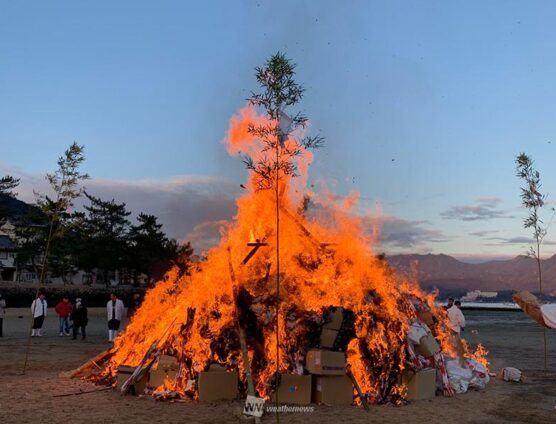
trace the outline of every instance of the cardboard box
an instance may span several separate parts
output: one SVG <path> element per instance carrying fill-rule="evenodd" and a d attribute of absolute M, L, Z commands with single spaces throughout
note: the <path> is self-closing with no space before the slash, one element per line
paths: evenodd
<path fill-rule="evenodd" d="M 155 388 L 161 386 L 167 378 L 174 381 L 176 375 L 179 370 L 179 365 L 180 365 L 175 357 L 167 355 L 161 355 L 158 362 L 156 366 L 151 369 L 148 381 L 148 386 Z"/>
<path fill-rule="evenodd" d="M 159 367 L 158 369 L 151 370 L 149 377 L 148 384 L 150 387 L 156 388 L 162 385 L 166 379 L 172 380 L 172 382 L 175 378 L 177 371 L 168 370 L 168 371 L 163 369 Z"/>
<path fill-rule="evenodd" d="M 428 311 L 419 311 L 418 313 L 421 320 L 423 322 L 430 328 L 434 328 L 434 321 L 432 313 L 429 309 Z"/>
<path fill-rule="evenodd" d="M 211 402 L 219 400 L 232 400 L 237 398 L 238 394 L 238 373 L 235 371 L 231 372 L 223 371 L 209 370 L 209 371 L 199 373 L 198 386 L 199 401 Z"/>
<path fill-rule="evenodd" d="M 341 327 L 343 322 L 343 308 L 336 308 L 335 311 L 330 313 L 326 318 L 327 318 L 327 322 L 323 325 L 323 329 L 329 329 L 338 331 Z"/>
<path fill-rule="evenodd" d="M 277 390 L 278 400 L 281 403 L 300 405 L 307 405 L 311 403 L 312 381 L 312 375 L 281 374 L 281 379 L 280 384 Z M 276 402 L 276 392 L 272 397 L 272 401 Z"/>
<path fill-rule="evenodd" d="M 402 382 L 407 388 L 406 399 L 411 400 L 421 400 L 433 398 L 435 397 L 436 389 L 436 370 L 432 367 L 427 369 L 420 370 L 415 373 L 411 370 L 404 370 L 402 373 Z"/>
<path fill-rule="evenodd" d="M 345 353 L 314 349 L 307 352 L 305 368 L 312 374 L 321 375 L 341 375 L 345 374 L 346 361 L 345 357 Z"/>
<path fill-rule="evenodd" d="M 313 379 L 313 402 L 318 403 L 322 403 L 328 405 L 351 405 L 353 401 L 353 383 L 347 375 L 328 375 L 326 376 L 315 376 Z"/>
<path fill-rule="evenodd" d="M 432 356 L 440 351 L 440 347 L 438 343 L 432 333 L 428 333 L 427 335 L 422 337 L 419 344 L 415 346 L 415 352 L 420 355 L 424 357 L 428 357 Z"/>
<path fill-rule="evenodd" d="M 320 346 L 324 348 L 326 348 L 333 349 L 335 346 L 335 342 L 338 336 L 339 331 L 327 328 L 323 328 L 320 338 Z"/>
<path fill-rule="evenodd" d="M 131 376 L 135 370 L 136 367 L 122 365 L 117 368 L 116 389 L 120 392 L 123 385 Z M 148 373 L 145 375 L 130 388 L 130 392 L 135 395 L 144 393 L 147 383 L 148 377 Z"/>
<path fill-rule="evenodd" d="M 172 370 L 178 371 L 179 369 L 179 364 L 176 358 L 172 356 L 166 355 L 161 355 L 158 363 L 157 368 L 158 369 L 162 368 L 162 369 L 167 371 Z"/>

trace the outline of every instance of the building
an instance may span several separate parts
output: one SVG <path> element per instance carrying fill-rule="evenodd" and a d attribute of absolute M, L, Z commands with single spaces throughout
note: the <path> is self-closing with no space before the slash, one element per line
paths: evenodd
<path fill-rule="evenodd" d="M 4 234 L 0 234 L 0 280 L 9 281 L 15 281 L 17 274 L 16 258 L 15 249 L 15 245 L 9 236 Z"/>

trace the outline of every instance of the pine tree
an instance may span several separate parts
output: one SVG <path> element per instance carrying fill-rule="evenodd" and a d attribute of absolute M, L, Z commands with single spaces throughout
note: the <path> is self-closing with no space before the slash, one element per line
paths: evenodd
<path fill-rule="evenodd" d="M 6 175 L 0 178 L 0 200 L 3 200 L 2 197 L 10 197 L 14 198 L 18 195 L 12 190 L 20 184 L 20 180 L 10 175 Z M 4 224 L 9 216 L 9 210 L 0 204 L 0 227 Z"/>
<path fill-rule="evenodd" d="M 107 201 L 102 200 L 89 194 L 85 193 L 91 204 L 84 207 L 87 212 L 83 225 L 86 236 L 85 244 L 87 249 L 80 257 L 80 267 L 89 271 L 96 267 L 103 271 L 104 283 L 108 286 L 109 272 L 122 269 L 127 263 L 129 221 L 128 216 L 132 213 L 127 211 L 125 203 L 116 203 L 114 199 Z"/>

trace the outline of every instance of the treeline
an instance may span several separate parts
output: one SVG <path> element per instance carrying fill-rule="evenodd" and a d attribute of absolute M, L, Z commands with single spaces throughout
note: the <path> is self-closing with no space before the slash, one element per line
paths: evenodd
<path fill-rule="evenodd" d="M 130 220 L 131 212 L 126 209 L 125 203 L 118 203 L 113 199 L 109 201 L 84 193 L 89 202 L 84 208 L 84 212 L 62 213 L 51 230 L 60 236 L 50 246 L 47 268 L 51 277 L 61 277 L 65 282 L 66 277 L 80 270 L 88 271 L 99 270 L 99 280 L 107 282 L 111 273 L 117 270 L 120 274 L 120 279 L 136 282 L 140 274 L 146 275 L 148 279 L 159 279 L 173 263 L 186 273 L 188 260 L 192 253 L 192 249 L 189 243 L 179 245 L 177 241 L 166 236 L 156 216 L 142 213 L 138 215 L 134 224 Z M 50 229 L 47 215 L 44 207 L 31 210 L 16 228 L 17 248 L 17 262 L 23 264 L 28 264 L 38 276 L 42 264 L 41 260 Z M 47 205 L 47 210 L 55 205 Z"/>
<path fill-rule="evenodd" d="M 140 213 L 133 221 L 125 203 L 119 203 L 114 200 L 104 200 L 85 191 L 81 183 L 90 177 L 80 172 L 79 168 L 84 159 L 83 147 L 73 143 L 59 159 L 57 171 L 45 176 L 52 188 L 53 196 L 36 193 L 36 205 L 27 209 L 24 215 L 14 217 L 0 204 L 0 225 L 10 218 L 15 221 L 16 260 L 19 269 L 28 269 L 38 276 L 41 283 L 60 276 L 64 282 L 79 270 L 96 273 L 98 281 L 108 282 L 117 271 L 121 282 L 137 283 L 141 275 L 146 276 L 147 281 L 160 279 L 172 264 L 178 266 L 183 273 L 187 272 L 189 259 L 193 252 L 189 243 L 181 244 L 165 235 L 156 216 Z M 0 195 L 14 199 L 17 194 L 14 190 L 20 181 L 12 176 L 5 176 L 0 179 Z M 84 195 L 87 200 L 83 211 L 75 211 L 74 200 Z"/>

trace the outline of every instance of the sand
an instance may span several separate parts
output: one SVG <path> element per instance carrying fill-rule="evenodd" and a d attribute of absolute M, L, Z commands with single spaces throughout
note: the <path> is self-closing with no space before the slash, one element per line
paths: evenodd
<path fill-rule="evenodd" d="M 57 317 L 49 316 L 45 323 L 46 337 L 33 339 L 28 369 L 25 375 L 21 375 L 30 319 L 27 309 L 10 309 L 4 321 L 4 338 L 0 338 L 0 423 L 7 423 L 207 423 L 226 423 L 249 422 L 238 417 L 241 401 L 210 404 L 195 402 L 157 402 L 149 397 L 122 396 L 113 390 L 106 390 L 75 396 L 55 397 L 62 394 L 105 389 L 86 381 L 62 379 L 57 376 L 61 371 L 73 369 L 107 348 L 104 310 L 91 309 L 88 340 L 84 341 L 57 336 Z M 468 313 L 467 336 L 473 344 L 482 340 L 491 352 L 492 369 L 496 371 L 502 366 L 514 366 L 523 370 L 528 381 L 521 384 L 492 380 L 484 392 L 473 391 L 451 398 L 437 397 L 432 400 L 414 402 L 406 406 L 372 406 L 370 413 L 356 407 L 338 407 L 316 406 L 313 413 L 287 413 L 280 416 L 280 423 L 387 423 L 556 423 L 556 331 L 549 332 L 550 372 L 542 372 L 542 330 L 521 314 L 509 316 L 505 313 Z M 265 416 L 262 422 L 275 422 L 275 416 Z"/>

